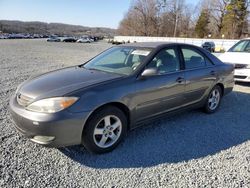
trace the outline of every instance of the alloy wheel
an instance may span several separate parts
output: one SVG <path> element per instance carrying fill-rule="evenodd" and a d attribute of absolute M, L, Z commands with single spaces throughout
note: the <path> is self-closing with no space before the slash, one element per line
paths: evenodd
<path fill-rule="evenodd" d="M 208 101 L 208 106 L 210 110 L 215 110 L 218 106 L 219 105 L 221 96 L 220 97 L 220 92 L 217 88 L 213 90 L 210 94 Z"/>
<path fill-rule="evenodd" d="M 117 116 L 113 115 L 107 115 L 100 120 L 95 127 L 93 135 L 93 138 L 96 145 L 101 148 L 106 148 L 111 146 L 116 143 L 119 138 L 121 134 L 122 129 L 122 125 L 121 121 Z"/>

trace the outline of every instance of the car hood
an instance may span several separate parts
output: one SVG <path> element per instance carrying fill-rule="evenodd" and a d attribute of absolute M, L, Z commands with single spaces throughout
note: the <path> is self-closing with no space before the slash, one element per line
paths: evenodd
<path fill-rule="evenodd" d="M 121 75 L 113 74 L 95 70 L 89 70 L 76 66 L 78 67 L 71 67 L 58 70 L 43 74 L 39 76 L 30 79 L 21 84 L 17 92 L 30 98 L 35 99 L 39 99 L 58 96 L 62 96 L 74 91 L 80 89 L 96 84 L 122 77 Z"/>
<path fill-rule="evenodd" d="M 250 64 L 250 53 L 242 52 L 227 52 L 223 54 L 218 57 L 222 62 L 234 64 Z"/>

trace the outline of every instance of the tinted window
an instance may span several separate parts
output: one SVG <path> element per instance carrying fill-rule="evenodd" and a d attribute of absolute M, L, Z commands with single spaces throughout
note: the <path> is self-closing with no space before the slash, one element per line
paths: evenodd
<path fill-rule="evenodd" d="M 184 56 L 185 65 L 186 69 L 190 69 L 195 68 L 204 67 L 206 66 L 206 62 L 204 57 L 199 53 L 196 51 L 189 48 L 182 48 L 183 58 Z"/>
<path fill-rule="evenodd" d="M 244 41 L 240 41 L 233 46 L 233 47 L 228 50 L 231 52 L 250 52 L 250 42 L 247 40 L 242 40 Z"/>
<path fill-rule="evenodd" d="M 147 66 L 147 68 L 155 68 L 157 69 L 159 74 L 163 74 L 171 72 L 174 72 L 180 70 L 180 66 L 179 59 L 177 55 L 176 50 L 171 48 L 166 49 L 162 50 L 161 50 Z"/>

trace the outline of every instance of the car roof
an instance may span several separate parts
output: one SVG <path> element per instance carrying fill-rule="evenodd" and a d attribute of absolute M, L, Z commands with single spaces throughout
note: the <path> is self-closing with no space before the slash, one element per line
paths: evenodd
<path fill-rule="evenodd" d="M 161 46 L 174 45 L 184 45 L 195 46 L 193 45 L 181 43 L 167 42 L 137 42 L 135 43 L 131 43 L 121 44 L 120 46 L 134 47 L 143 48 L 156 48 Z"/>

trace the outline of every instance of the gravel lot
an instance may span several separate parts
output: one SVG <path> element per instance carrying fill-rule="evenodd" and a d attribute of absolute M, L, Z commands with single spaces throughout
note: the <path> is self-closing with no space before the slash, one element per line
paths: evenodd
<path fill-rule="evenodd" d="M 42 147 L 33 143 L 25 138 L 14 129 L 7 109 L 9 97 L 14 93 L 18 84 L 35 74 L 71 65 L 77 65 L 110 46 L 109 44 L 102 42 L 90 44 L 48 43 L 44 40 L 0 40 L 0 81 L 1 85 L 0 92 L 0 187 L 144 187 L 250 187 L 250 84 L 236 85 L 233 92 L 224 98 L 220 109 L 216 114 L 208 115 L 196 110 L 188 112 L 169 118 L 161 119 L 130 132 L 125 141 L 111 153 L 100 155 L 89 154 L 83 147 L 76 146 L 59 149 Z"/>

